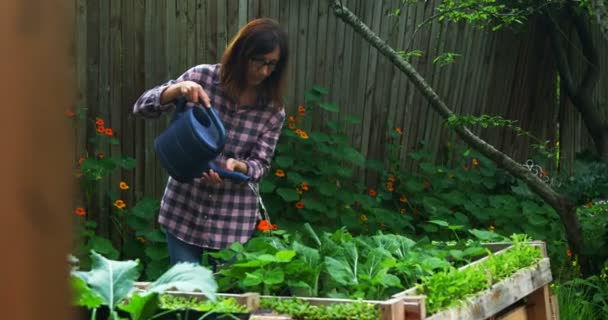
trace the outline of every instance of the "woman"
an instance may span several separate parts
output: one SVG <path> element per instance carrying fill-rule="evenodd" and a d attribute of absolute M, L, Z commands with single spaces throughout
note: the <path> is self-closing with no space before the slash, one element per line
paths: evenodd
<path fill-rule="evenodd" d="M 202 100 L 206 107 L 213 106 L 224 123 L 227 138 L 220 162 L 226 169 L 241 172 L 250 176 L 253 182 L 257 182 L 269 171 L 271 159 L 285 118 L 283 101 L 288 53 L 286 32 L 273 19 L 256 19 L 244 26 L 234 37 L 223 55 L 221 64 L 195 66 L 176 79 L 144 92 L 134 105 L 134 113 L 147 117 L 157 117 L 164 112 L 175 110 L 175 105 L 171 102 L 180 97 L 196 103 Z M 248 185 L 223 179 L 211 169 L 190 183 L 181 183 L 169 177 L 162 200 L 158 221 L 166 229 L 171 265 L 180 262 L 200 262 L 202 253 L 226 248 L 233 242 L 246 242 L 254 231 L 258 217 L 257 197 Z"/>

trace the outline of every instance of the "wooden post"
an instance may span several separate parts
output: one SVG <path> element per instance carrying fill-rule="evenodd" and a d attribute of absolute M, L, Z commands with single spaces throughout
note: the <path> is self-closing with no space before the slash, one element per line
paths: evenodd
<path fill-rule="evenodd" d="M 395 298 L 378 305 L 378 307 L 381 313 L 381 320 L 405 320 L 405 314 L 403 300 L 400 298 Z"/>
<path fill-rule="evenodd" d="M 529 320 L 551 320 L 551 314 L 549 296 L 549 287 L 546 285 L 531 293 L 527 299 L 527 314 Z"/>
<path fill-rule="evenodd" d="M 76 160 L 72 154 L 70 120 L 66 116 L 66 109 L 73 107 L 73 76 L 75 65 L 70 56 L 74 53 L 72 25 L 74 20 L 74 0 L 60 1 L 38 0 L 2 0 L 0 15 L 0 61 L 2 97 L 0 120 L 0 134 L 2 138 L 2 149 L 0 160 L 2 219 L 0 226 L 0 250 L 4 262 L 0 274 L 0 307 L 3 319 L 25 320 L 36 319 L 71 319 L 68 280 L 69 268 L 67 260 L 70 249 L 71 221 L 75 207 L 71 203 L 74 178 L 72 169 Z"/>

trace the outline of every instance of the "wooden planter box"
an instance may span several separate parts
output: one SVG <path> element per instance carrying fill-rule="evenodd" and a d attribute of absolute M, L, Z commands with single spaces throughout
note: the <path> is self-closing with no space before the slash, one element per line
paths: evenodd
<path fill-rule="evenodd" d="M 552 312 L 548 285 L 552 281 L 552 277 L 549 260 L 544 242 L 535 241 L 530 243 L 540 248 L 543 258 L 534 265 L 520 270 L 507 279 L 493 285 L 488 289 L 471 298 L 467 299 L 462 305 L 439 311 L 435 314 L 427 316 L 424 301 L 424 296 L 419 294 L 415 287 L 393 296 L 393 298 L 400 298 L 404 300 L 405 315 L 404 320 L 455 320 L 459 319 L 476 320 L 490 319 L 535 320 L 552 320 Z M 487 245 L 489 249 L 498 256 L 511 248 L 510 244 L 496 243 Z M 462 270 L 478 264 L 487 259 L 486 257 L 460 268 Z"/>
<path fill-rule="evenodd" d="M 416 288 L 412 288 L 397 294 L 387 300 L 363 300 L 341 299 L 310 297 L 295 297 L 312 305 L 323 305 L 361 302 L 373 304 L 380 310 L 382 320 L 480 320 L 485 319 L 508 320 L 552 320 L 551 315 L 548 285 L 552 280 L 549 260 L 547 256 L 544 242 L 535 241 L 530 244 L 541 248 L 543 259 L 533 266 L 520 270 L 509 278 L 494 285 L 489 289 L 470 299 L 459 307 L 447 309 L 430 316 L 426 316 L 425 295 L 419 295 Z M 218 294 L 218 297 L 233 297 L 241 304 L 253 311 L 258 310 L 260 305 L 260 298 L 292 299 L 293 297 L 260 296 L 256 293 L 244 294 Z M 495 254 L 500 255 L 512 246 L 507 243 L 493 243 L 485 245 Z M 206 299 L 201 293 L 168 291 L 167 294 Z M 268 320 L 291 319 L 281 315 L 257 315 L 253 313 L 252 318 Z M 465 269 L 484 261 L 486 257 L 460 268 Z M 148 283 L 140 282 L 135 286 L 144 288 Z M 526 317 L 520 317 L 524 309 Z M 519 309 L 515 308 L 519 305 L 523 305 Z"/>

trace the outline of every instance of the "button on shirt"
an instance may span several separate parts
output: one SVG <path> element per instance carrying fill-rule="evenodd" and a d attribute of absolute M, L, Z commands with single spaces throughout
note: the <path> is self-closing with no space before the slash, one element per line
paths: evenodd
<path fill-rule="evenodd" d="M 256 195 L 246 183 L 237 183 L 225 178 L 221 184 L 212 184 L 196 179 L 189 183 L 181 183 L 169 177 L 161 203 L 158 222 L 175 237 L 189 244 L 214 249 L 226 249 L 232 242 L 246 242 L 252 235 L 259 215 Z M 212 105 L 222 120 L 226 130 L 226 140 L 224 150 L 218 161 L 222 162 L 229 158 L 234 158 L 246 163 L 252 182 L 256 183 L 269 171 L 271 159 L 279 137 L 285 117 L 284 109 L 276 107 L 260 98 L 255 106 L 238 107 L 221 88 L 219 77 L 220 65 L 200 65 L 192 68 L 176 79 L 146 91 L 134 104 L 134 113 L 151 118 L 157 117 L 167 111 L 173 111 L 176 107 L 172 103 L 160 105 L 160 96 L 165 89 L 176 82 L 189 80 L 199 83 L 209 95 Z"/>

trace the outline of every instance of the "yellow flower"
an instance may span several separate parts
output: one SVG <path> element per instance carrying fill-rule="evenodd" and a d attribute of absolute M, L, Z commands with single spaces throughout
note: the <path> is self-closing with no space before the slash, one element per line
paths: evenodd
<path fill-rule="evenodd" d="M 121 210 L 125 208 L 126 206 L 125 202 L 124 201 L 119 199 L 114 202 L 114 206 Z"/>
<path fill-rule="evenodd" d="M 129 189 L 129 187 L 127 183 L 123 181 L 122 180 L 119 184 L 120 189 L 125 190 Z"/>

